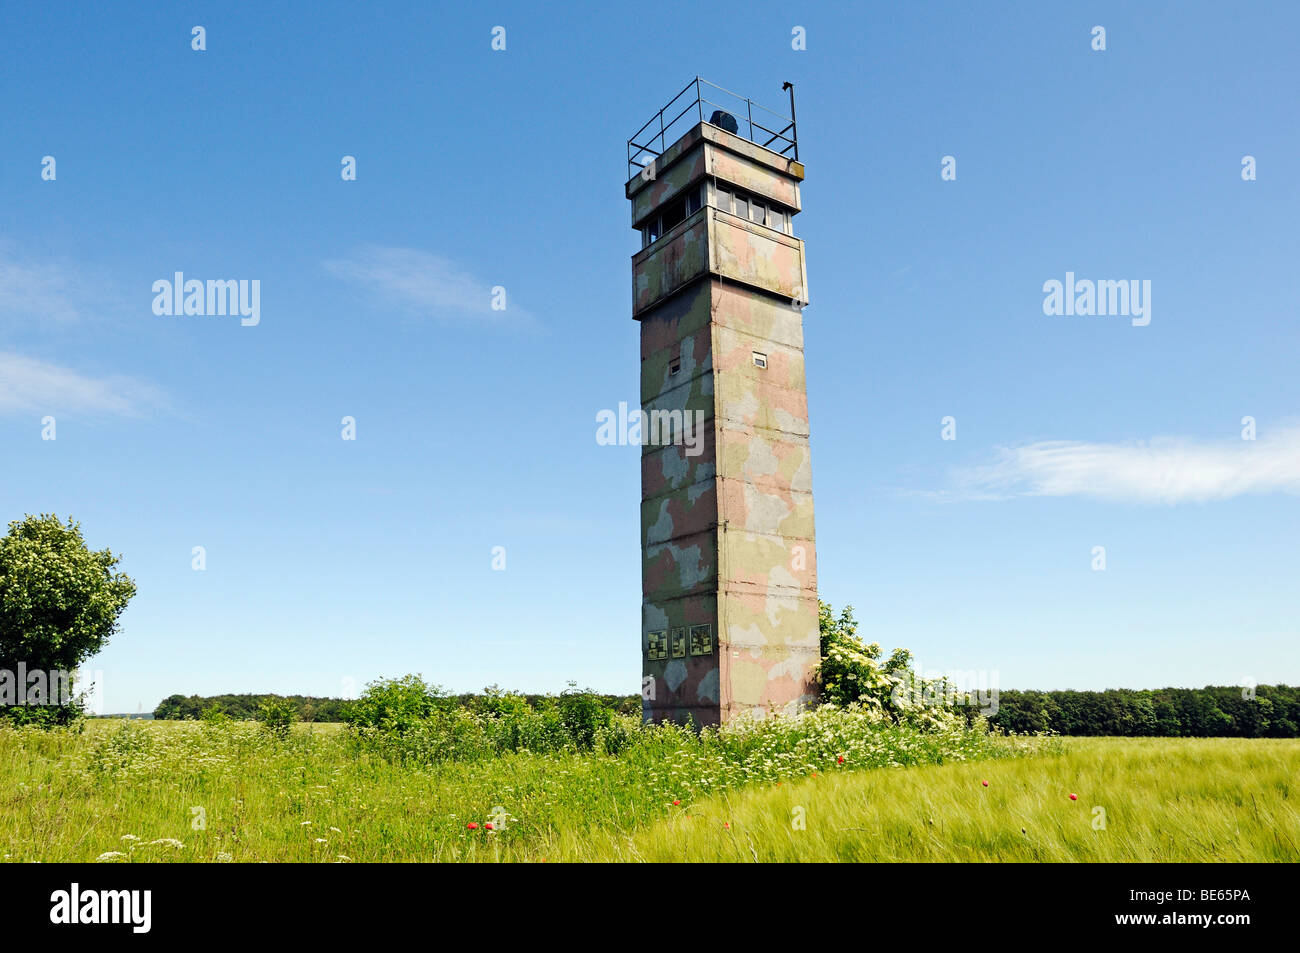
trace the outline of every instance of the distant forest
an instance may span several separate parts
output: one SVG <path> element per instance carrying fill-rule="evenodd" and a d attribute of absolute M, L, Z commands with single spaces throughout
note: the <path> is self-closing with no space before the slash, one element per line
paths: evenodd
<path fill-rule="evenodd" d="M 1259 685 L 1252 694 L 1239 687 L 1171 688 L 1152 690 L 1111 689 L 1104 691 L 1033 691 L 999 690 L 997 713 L 990 718 L 991 724 L 1014 733 L 1053 732 L 1062 735 L 1095 736 L 1210 737 L 1300 737 L 1300 687 Z M 255 719 L 261 703 L 271 700 L 287 701 L 296 707 L 298 719 L 307 722 L 337 722 L 345 720 L 350 701 L 337 698 L 248 694 L 205 696 L 175 694 L 163 700 L 152 713 L 155 720 L 193 720 L 215 705 L 233 719 Z M 641 712 L 640 696 L 595 695 L 606 707 L 629 715 Z M 461 704 L 472 705 L 482 695 L 468 694 L 455 696 Z M 550 695 L 524 695 L 533 707 Z"/>
<path fill-rule="evenodd" d="M 261 704 L 272 700 L 288 702 L 296 707 L 298 720 L 306 722 L 343 722 L 351 702 L 346 699 L 295 695 L 285 696 L 270 694 L 234 694 L 207 696 L 173 694 L 160 702 L 153 714 L 155 720 L 197 720 L 204 711 L 216 707 L 232 719 L 252 720 L 257 718 Z M 638 713 L 642 710 L 640 696 L 593 695 L 607 707 L 623 713 Z M 453 696 L 461 705 L 469 705 L 482 696 L 473 693 Z M 534 694 L 524 696 L 530 705 L 536 707 L 541 699 L 552 696 Z"/>
<path fill-rule="evenodd" d="M 1252 695 L 1241 687 L 1171 688 L 1143 691 L 1120 689 L 1101 691 L 999 691 L 997 714 L 990 718 L 992 724 L 1015 733 L 1050 731 L 1062 735 L 1095 736 L 1216 737 L 1259 737 L 1290 738 L 1300 736 L 1300 688 L 1282 685 L 1255 687 Z"/>

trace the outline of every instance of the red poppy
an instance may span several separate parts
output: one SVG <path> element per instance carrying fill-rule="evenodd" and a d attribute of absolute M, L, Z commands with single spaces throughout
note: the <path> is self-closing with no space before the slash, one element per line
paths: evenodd
<path fill-rule="evenodd" d="M 484 827 L 485 830 L 494 830 L 494 825 L 490 822 L 485 822 Z"/>
<path fill-rule="evenodd" d="M 673 806 L 680 806 L 681 802 L 680 799 L 676 799 L 672 802 Z"/>
<path fill-rule="evenodd" d="M 478 829 L 478 824 L 474 822 L 470 822 L 466 825 L 468 830 L 474 830 Z"/>
<path fill-rule="evenodd" d="M 724 828 L 729 830 L 731 826 L 729 822 L 724 822 Z"/>
<path fill-rule="evenodd" d="M 841 765 L 845 762 L 845 758 L 842 755 L 837 758 L 837 764 L 841 764 Z"/>
<path fill-rule="evenodd" d="M 1070 800 L 1077 800 L 1077 794 L 1071 793 L 1069 796 Z"/>
<path fill-rule="evenodd" d="M 984 787 L 988 787 L 990 783 L 986 780 L 982 780 L 982 784 Z"/>

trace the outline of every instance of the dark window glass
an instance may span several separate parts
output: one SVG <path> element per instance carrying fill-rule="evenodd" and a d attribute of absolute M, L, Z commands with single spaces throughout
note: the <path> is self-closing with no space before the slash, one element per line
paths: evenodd
<path fill-rule="evenodd" d="M 665 233 L 685 219 L 686 215 L 686 202 L 684 197 L 676 200 L 665 207 L 662 213 L 662 226 Z"/>

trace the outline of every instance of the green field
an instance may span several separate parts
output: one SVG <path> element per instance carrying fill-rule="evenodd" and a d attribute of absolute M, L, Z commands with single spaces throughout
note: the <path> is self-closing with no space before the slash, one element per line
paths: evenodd
<path fill-rule="evenodd" d="M 277 741 L 253 724 L 133 723 L 98 721 L 81 733 L 0 730 L 0 858 L 9 861 L 328 862 L 464 860 L 570 861 L 574 860 L 1293 861 L 1300 859 L 1300 741 L 1249 739 L 991 739 L 934 746 L 896 739 L 877 762 L 907 767 L 866 767 L 869 752 L 853 750 L 843 766 L 823 753 L 823 763 L 788 763 L 745 783 L 719 780 L 720 768 L 685 745 L 620 757 L 594 754 L 512 755 L 418 769 L 357 753 L 338 726 L 297 726 L 288 741 Z"/>

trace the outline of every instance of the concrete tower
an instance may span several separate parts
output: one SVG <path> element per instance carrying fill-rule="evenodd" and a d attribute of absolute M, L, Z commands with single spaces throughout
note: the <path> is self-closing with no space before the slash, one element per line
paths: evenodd
<path fill-rule="evenodd" d="M 791 116 L 780 116 L 697 78 L 629 142 L 631 218 L 644 246 L 633 258 L 633 318 L 640 322 L 642 411 L 643 709 L 646 719 L 718 724 L 744 712 L 789 712 L 812 700 L 819 641 L 813 506 L 801 312 L 808 299 L 803 242 L 792 234 L 805 169 L 799 162 L 791 92 Z"/>

